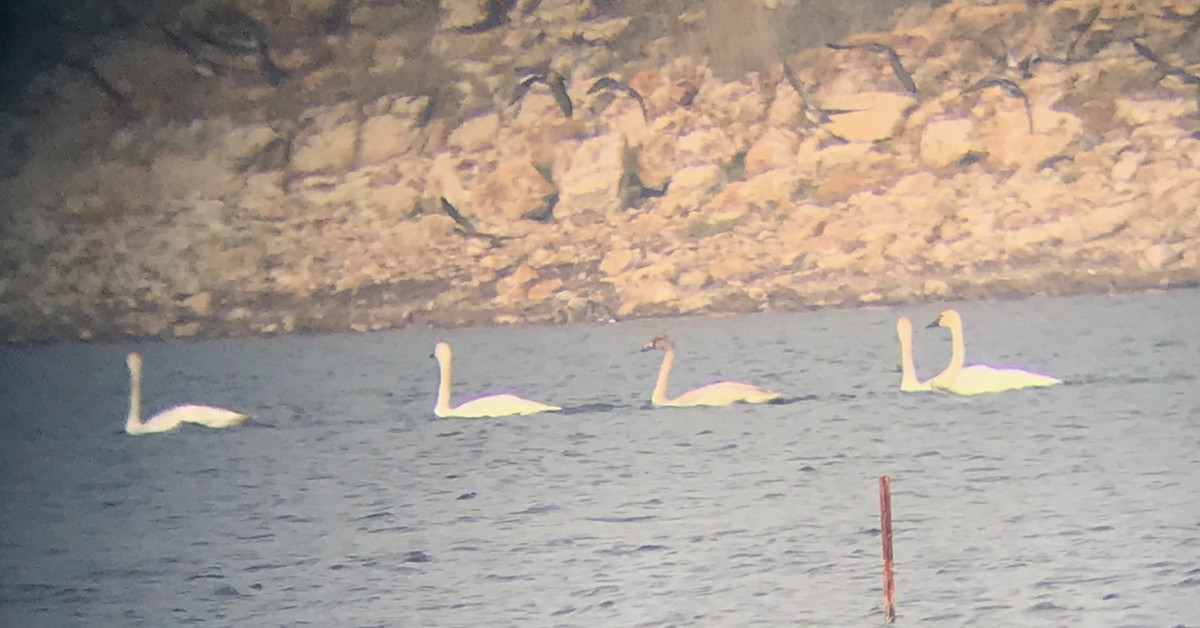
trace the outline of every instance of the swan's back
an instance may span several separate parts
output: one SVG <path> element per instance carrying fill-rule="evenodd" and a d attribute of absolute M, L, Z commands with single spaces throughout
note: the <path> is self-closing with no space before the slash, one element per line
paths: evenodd
<path fill-rule="evenodd" d="M 782 395 L 777 392 L 757 386 L 733 381 L 724 381 L 711 384 L 686 392 L 662 405 L 679 407 L 700 406 L 726 406 L 738 403 L 766 403 L 780 399 Z"/>
<path fill-rule="evenodd" d="M 1044 387 L 1061 384 L 1062 380 L 1049 376 L 1016 369 L 999 369 L 983 365 L 974 365 L 962 370 L 952 382 L 933 382 L 936 389 L 963 395 L 970 395 L 1002 392 L 1027 388 Z"/>
<path fill-rule="evenodd" d="M 561 410 L 560 407 L 529 400 L 510 394 L 498 394 L 475 399 L 464 403 L 447 411 L 435 411 L 435 415 L 441 418 L 479 418 L 524 415 Z"/>

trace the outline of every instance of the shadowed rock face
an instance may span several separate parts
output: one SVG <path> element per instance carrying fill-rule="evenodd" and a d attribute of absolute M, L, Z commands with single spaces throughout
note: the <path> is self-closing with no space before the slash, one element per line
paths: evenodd
<path fill-rule="evenodd" d="M 380 329 L 415 324 L 454 325 L 590 321 L 673 314 L 702 314 L 916 302 L 932 299 L 1123 291 L 1200 284 L 1200 115 L 1189 61 L 1200 55 L 1200 33 L 1179 5 L 1158 14 L 1109 3 L 1096 15 L 1063 3 L 914 3 L 883 26 L 823 39 L 788 28 L 822 21 L 818 4 L 765 1 L 735 13 L 714 0 L 673 9 L 665 4 L 449 0 L 432 3 L 224 3 L 76 4 L 71 11 L 22 13 L 15 39 L 32 59 L 21 74 L 10 46 L 3 76 L 26 76 L 0 114 L 0 337 L 9 342 L 149 336 L 211 336 Z M 242 64 L 205 77 L 162 30 L 209 23 L 193 16 L 231 15 Z M 777 47 L 730 57 L 748 64 L 736 71 L 702 65 L 694 47 L 711 49 L 715 42 Z M 725 36 L 765 24 L 779 27 L 750 43 Z M 532 67 L 547 84 L 521 88 Z"/>

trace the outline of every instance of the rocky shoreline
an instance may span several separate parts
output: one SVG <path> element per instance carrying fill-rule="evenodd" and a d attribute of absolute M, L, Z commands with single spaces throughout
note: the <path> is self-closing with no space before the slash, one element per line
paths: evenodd
<path fill-rule="evenodd" d="M 649 316 L 722 314 L 924 302 L 930 300 L 1121 292 L 1200 285 L 1200 118 L 1197 101 L 1200 48 L 1200 3 L 971 2 L 911 3 L 887 31 L 851 33 L 838 40 L 851 48 L 808 47 L 752 71 L 724 75 L 666 35 L 635 46 L 639 21 L 602 3 L 518 1 L 494 19 L 494 2 L 448 1 L 416 15 L 411 2 L 353 4 L 340 31 L 308 36 L 300 26 L 347 3 L 281 2 L 282 14 L 243 11 L 269 35 L 272 76 L 253 60 L 208 80 L 188 74 L 196 59 L 150 36 L 125 38 L 97 53 L 92 66 L 122 103 L 95 98 L 96 80 L 53 71 L 26 87 L 25 100 L 51 92 L 50 105 L 14 118 L 5 178 L 0 179 L 0 338 L 7 342 L 214 337 L 440 326 L 607 321 Z M 796 9 L 793 2 L 746 3 L 747 13 L 769 19 Z M 693 4 L 679 22 L 718 20 L 721 2 Z M 409 73 L 417 63 L 440 68 L 448 79 L 434 86 Z M 521 68 L 540 66 L 543 74 L 520 95 Z M 617 78 L 630 92 L 591 88 L 600 77 Z"/>

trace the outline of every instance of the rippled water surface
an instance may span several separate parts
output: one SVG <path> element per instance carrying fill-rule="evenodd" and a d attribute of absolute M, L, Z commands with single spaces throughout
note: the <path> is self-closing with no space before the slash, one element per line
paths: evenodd
<path fill-rule="evenodd" d="M 932 376 L 949 356 L 946 330 L 919 328 L 937 316 L 938 306 L 581 326 L 411 331 L 319 337 L 0 349 L 0 626 L 444 626 L 871 625 L 882 618 L 877 477 L 892 475 L 900 624 L 927 626 L 1198 626 L 1200 614 L 1200 290 L 1142 295 L 956 304 L 966 320 L 968 361 L 1020 366 L 1066 378 L 1066 386 L 967 398 L 898 392 L 895 318 L 907 314 L 918 324 L 916 347 L 921 378 Z M 727 377 L 779 389 L 795 401 L 781 405 L 652 410 L 646 405 L 661 355 L 638 350 L 653 334 L 668 331 L 680 346 L 671 393 Z M 134 438 L 121 432 L 129 392 L 123 356 L 130 349 L 144 353 L 146 408 L 197 401 L 244 410 L 256 417 L 253 425 L 219 431 L 198 427 Z M 510 419 L 434 420 L 432 345 L 443 338 L 454 346 L 457 401 L 483 391 L 510 391 L 568 407 L 569 412 Z"/>

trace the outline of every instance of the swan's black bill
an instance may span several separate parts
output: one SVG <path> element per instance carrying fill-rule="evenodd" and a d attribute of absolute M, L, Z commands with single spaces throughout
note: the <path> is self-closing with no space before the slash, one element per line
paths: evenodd
<path fill-rule="evenodd" d="M 938 327 L 939 325 L 940 318 L 936 320 L 935 320 L 924 327 L 927 329 Z"/>

